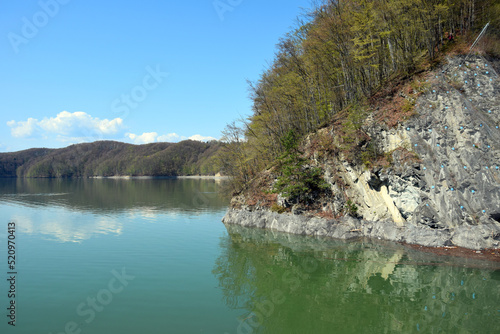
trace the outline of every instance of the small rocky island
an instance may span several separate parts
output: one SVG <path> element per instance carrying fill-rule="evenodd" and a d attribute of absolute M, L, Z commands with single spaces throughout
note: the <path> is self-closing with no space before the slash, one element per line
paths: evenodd
<path fill-rule="evenodd" d="M 432 247 L 454 246 L 477 250 L 500 249 L 500 80 L 496 68 L 498 61 L 480 56 L 455 55 L 447 57 L 440 66 L 400 84 L 390 97 L 384 97 L 381 102 L 374 95 L 354 132 L 348 132 L 345 125 L 350 115 L 340 114 L 326 126 L 307 136 L 301 143 L 301 156 L 307 160 L 303 168 L 317 168 L 327 185 L 310 196 L 313 200 L 306 204 L 290 201 L 280 193 L 272 190 L 278 176 L 275 168 L 268 168 L 254 179 L 251 186 L 233 197 L 231 207 L 223 219 L 223 223 L 270 229 L 296 234 L 349 239 L 367 237 Z M 362 159 L 352 159 L 351 152 L 356 149 L 363 151 Z"/>

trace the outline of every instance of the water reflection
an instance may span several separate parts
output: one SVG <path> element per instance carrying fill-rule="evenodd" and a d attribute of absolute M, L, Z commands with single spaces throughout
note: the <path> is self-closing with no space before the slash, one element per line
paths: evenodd
<path fill-rule="evenodd" d="M 0 179 L 0 207 L 4 214 L 9 214 L 8 219 L 17 223 L 21 232 L 41 235 L 45 238 L 62 242 L 80 242 L 97 235 L 120 235 L 124 228 L 124 221 L 134 221 L 157 222 L 162 216 L 177 217 L 189 217 L 206 213 L 224 211 L 228 202 L 218 194 L 221 184 L 213 180 L 184 179 L 180 180 L 166 179 L 73 179 Z"/>
<path fill-rule="evenodd" d="M 213 272 L 218 280 L 228 307 L 242 311 L 233 333 L 372 333 L 429 332 L 471 332 L 492 333 L 496 331 L 500 313 L 500 277 L 498 264 L 436 256 L 409 250 L 400 245 L 388 243 L 346 242 L 304 237 L 227 225 L 228 237 L 221 239 L 221 254 L 216 262 Z"/>
<path fill-rule="evenodd" d="M 80 221 L 73 216 L 64 214 L 64 212 L 60 212 L 55 216 L 51 217 L 34 215 L 34 217 L 26 214 L 22 215 L 12 215 L 10 221 L 16 221 L 19 231 L 28 234 L 36 234 L 41 235 L 46 239 L 61 242 L 73 242 L 78 243 L 100 234 L 110 234 L 119 235 L 122 233 L 123 225 L 118 219 L 114 219 L 110 217 L 100 217 L 92 220 Z"/>
<path fill-rule="evenodd" d="M 140 207 L 160 212 L 173 211 L 195 213 L 199 211 L 217 211 L 227 207 L 227 201 L 219 196 L 220 182 L 213 180 L 183 179 L 179 180 L 169 179 L 35 179 L 0 179 L 0 201 L 4 202 L 17 203 L 32 207 L 60 206 L 74 210 L 95 213 L 113 213 L 119 211 L 123 212 Z"/>

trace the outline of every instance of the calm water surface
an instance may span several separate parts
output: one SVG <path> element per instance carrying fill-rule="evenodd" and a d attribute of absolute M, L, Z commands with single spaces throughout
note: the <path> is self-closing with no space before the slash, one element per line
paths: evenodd
<path fill-rule="evenodd" d="M 229 203 L 218 195 L 220 184 L 211 180 L 0 180 L 0 285 L 1 333 L 259 333 L 499 333 L 500 324 L 500 269 L 497 264 L 441 257 L 415 252 L 391 243 L 344 242 L 289 235 L 238 227 L 225 227 L 220 221 Z M 7 324 L 8 305 L 7 226 L 8 222 L 16 222 L 16 328 Z"/>

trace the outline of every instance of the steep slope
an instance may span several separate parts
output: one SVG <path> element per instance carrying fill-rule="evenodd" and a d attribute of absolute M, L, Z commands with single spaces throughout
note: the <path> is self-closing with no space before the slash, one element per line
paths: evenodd
<path fill-rule="evenodd" d="M 272 228 L 282 231 L 300 234 L 323 235 L 346 239 L 367 236 L 430 246 L 454 245 L 475 249 L 500 247 L 500 80 L 493 66 L 484 57 L 474 56 L 467 59 L 460 57 L 449 58 L 447 64 L 419 79 L 419 94 L 402 91 L 396 93 L 407 104 L 413 105 L 394 119 L 394 114 L 387 115 L 375 105 L 355 134 L 347 132 L 335 124 L 309 136 L 305 145 L 311 166 L 320 166 L 330 187 L 328 193 L 317 196 L 314 203 L 305 207 L 282 200 L 282 196 L 255 196 L 255 190 L 233 199 L 233 206 L 224 218 L 224 223 Z M 272 170 L 266 172 L 264 191 L 271 189 L 275 176 Z M 352 151 L 358 150 L 366 152 L 365 159 L 353 158 Z M 355 142 L 345 150 L 345 141 Z M 319 148 L 317 138 L 322 138 Z"/>

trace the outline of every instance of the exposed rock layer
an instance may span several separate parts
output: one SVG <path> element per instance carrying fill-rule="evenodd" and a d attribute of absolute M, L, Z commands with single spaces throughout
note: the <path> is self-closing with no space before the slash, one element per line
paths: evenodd
<path fill-rule="evenodd" d="M 456 57 L 449 60 L 447 65 L 427 77 L 427 89 L 416 101 L 415 111 L 417 115 L 392 129 L 377 123 L 370 115 L 362 128 L 377 146 L 378 150 L 392 154 L 394 162 L 391 167 L 368 170 L 363 166 L 349 163 L 338 156 L 323 166 L 325 170 L 325 180 L 331 184 L 334 200 L 326 206 L 335 212 L 344 205 L 345 199 L 349 198 L 357 205 L 359 218 L 345 217 L 337 220 L 289 214 L 279 214 L 263 209 L 250 208 L 230 209 L 224 218 L 224 223 L 267 228 L 297 234 L 318 235 L 344 239 L 365 236 L 428 246 L 457 246 L 475 249 L 500 248 L 500 80 L 493 67 L 483 57 Z M 413 152 L 418 158 L 408 162 L 401 156 L 398 147 Z M 335 183 L 340 177 L 347 187 L 340 189 Z"/>

